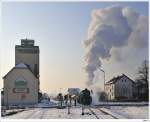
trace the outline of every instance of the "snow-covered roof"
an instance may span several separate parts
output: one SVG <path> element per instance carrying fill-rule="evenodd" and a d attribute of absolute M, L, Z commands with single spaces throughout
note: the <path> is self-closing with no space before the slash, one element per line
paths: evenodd
<path fill-rule="evenodd" d="M 136 83 L 134 81 L 124 74 L 121 75 L 113 78 L 111 80 L 105 83 L 106 84 L 111 84 L 115 83 L 123 77 L 125 77 L 129 79 L 134 83 Z"/>
<path fill-rule="evenodd" d="M 3 78 L 3 79 L 6 78 L 6 77 L 9 73 L 13 71 L 13 69 L 27 69 L 35 76 L 28 66 L 26 64 L 21 62 L 22 63 L 15 64 L 17 65 L 13 67 Z"/>
<path fill-rule="evenodd" d="M 16 65 L 15 68 L 28 68 L 24 63 L 20 63 Z"/>

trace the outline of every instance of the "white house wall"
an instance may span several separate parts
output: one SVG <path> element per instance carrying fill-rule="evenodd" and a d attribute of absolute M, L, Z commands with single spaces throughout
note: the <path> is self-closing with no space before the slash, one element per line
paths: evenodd
<path fill-rule="evenodd" d="M 123 97 L 121 96 L 126 97 L 129 99 L 133 97 L 133 83 L 128 77 L 124 76 L 117 81 L 113 83 L 109 84 L 105 84 L 105 91 L 109 100 L 114 100 L 118 97 Z"/>
<path fill-rule="evenodd" d="M 38 102 L 38 82 L 39 82 L 37 78 L 27 69 L 13 69 L 6 77 L 5 79 L 4 77 L 4 103 L 7 104 L 13 105 L 22 104 L 33 104 Z M 17 78 L 20 78 L 18 77 L 23 77 L 27 82 L 26 88 L 30 89 L 29 90 L 29 93 L 14 93 L 13 90 L 13 89 L 17 87 L 16 86 L 14 82 L 15 82 Z M 25 94 L 23 95 L 25 95 L 25 97 L 23 101 L 21 99 L 21 95 Z"/>
<path fill-rule="evenodd" d="M 111 100 L 115 99 L 115 91 L 114 84 L 108 84 L 110 85 L 105 85 L 105 91 L 109 100 Z"/>
<path fill-rule="evenodd" d="M 132 86 L 133 82 L 128 78 L 126 77 L 122 77 L 122 78 L 118 80 L 115 84 L 115 93 L 116 97 L 124 96 L 128 98 L 132 98 L 133 95 L 131 94 L 133 94 L 133 90 Z"/>

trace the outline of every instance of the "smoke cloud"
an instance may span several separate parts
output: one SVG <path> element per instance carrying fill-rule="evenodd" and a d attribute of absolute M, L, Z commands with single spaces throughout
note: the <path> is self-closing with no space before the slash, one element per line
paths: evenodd
<path fill-rule="evenodd" d="M 117 57 L 118 52 L 116 51 L 111 53 L 112 47 L 113 49 L 117 48 L 121 48 L 127 46 L 131 46 L 135 48 L 143 48 L 148 45 L 148 17 L 141 15 L 130 8 L 126 7 L 115 6 L 111 6 L 103 9 L 94 10 L 92 11 L 91 20 L 88 31 L 87 39 L 84 41 L 85 49 L 85 60 L 86 64 L 85 69 L 87 73 L 87 78 L 88 76 L 87 83 L 88 85 L 92 85 L 94 77 L 95 77 L 94 72 L 100 68 L 102 64 L 102 60 L 106 59 L 109 60 L 113 55 L 113 53 L 115 53 L 114 57 Z"/>

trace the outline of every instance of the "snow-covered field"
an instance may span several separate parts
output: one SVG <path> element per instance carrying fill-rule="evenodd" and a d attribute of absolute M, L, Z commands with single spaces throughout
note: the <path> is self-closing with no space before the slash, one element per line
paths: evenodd
<path fill-rule="evenodd" d="M 73 108 L 72 107 L 71 112 L 70 114 L 66 113 L 68 112 L 66 107 L 66 109 L 49 108 L 35 108 L 37 109 L 32 109 L 27 111 L 21 112 L 17 114 L 11 116 L 3 117 L 3 119 L 96 119 L 96 117 L 90 113 L 91 112 L 89 110 L 85 110 L 86 113 L 89 113 L 92 115 L 87 115 L 89 114 L 82 116 L 81 113 L 81 108 Z"/>
<path fill-rule="evenodd" d="M 44 107 L 42 108 L 46 107 L 44 108 L 48 107 L 51 108 L 52 107 L 56 107 L 58 103 L 58 101 L 50 100 L 52 101 L 44 100 L 42 101 L 40 101 L 42 102 L 35 105 L 34 106 L 34 107 L 39 108 Z"/>
<path fill-rule="evenodd" d="M 108 108 L 113 112 L 117 113 L 123 116 L 124 116 L 129 119 L 148 119 L 149 113 L 149 107 L 147 106 L 112 106 Z"/>
<path fill-rule="evenodd" d="M 101 105 L 102 106 L 106 105 L 109 106 L 107 105 L 114 106 L 112 105 L 118 106 L 116 105 L 120 106 L 118 105 L 123 106 L 140 106 L 147 105 L 150 103 L 146 102 L 98 102 L 93 105 Z"/>
<path fill-rule="evenodd" d="M 114 119 L 114 117 L 108 114 L 104 113 L 101 110 L 101 106 L 100 108 L 96 107 L 96 108 L 85 109 L 85 115 L 81 115 L 82 111 L 81 107 L 77 106 L 79 107 L 73 107 L 71 108 L 71 112 L 72 113 L 68 114 L 68 110 L 67 108 L 63 109 L 51 108 L 36 108 L 27 110 L 13 115 L 9 116 L 2 117 L 2 119 Z M 148 106 L 139 106 L 141 107 L 136 106 L 132 107 L 133 106 L 108 106 L 107 110 L 115 113 L 119 115 L 123 116 L 128 119 L 148 119 Z"/>

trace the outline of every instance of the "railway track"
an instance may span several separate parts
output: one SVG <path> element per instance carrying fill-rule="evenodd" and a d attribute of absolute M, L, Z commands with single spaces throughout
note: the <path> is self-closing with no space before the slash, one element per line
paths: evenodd
<path fill-rule="evenodd" d="M 89 110 L 98 120 L 99 118 L 95 112 L 90 108 L 89 109 Z"/>
<path fill-rule="evenodd" d="M 89 108 L 89 110 L 92 114 L 93 115 L 94 115 L 96 119 L 118 119 L 123 118 L 123 119 L 125 118 L 117 114 L 113 113 L 112 113 L 107 109 L 104 110 L 103 108 L 102 110 L 99 108 Z"/>
<path fill-rule="evenodd" d="M 83 115 L 81 115 L 82 109 L 82 107 L 75 107 L 71 108 L 71 114 L 68 115 L 67 112 L 67 108 L 63 109 L 51 108 L 47 109 L 49 108 L 40 108 L 30 109 L 26 111 L 15 114 L 11 116 L 10 116 L 3 117 L 7 119 L 7 118 L 12 119 L 72 119 L 76 118 L 81 119 L 124 119 L 124 117 L 122 117 L 122 116 L 110 111 L 109 109 L 103 108 L 90 107 L 86 107 L 84 111 L 86 113 Z"/>

